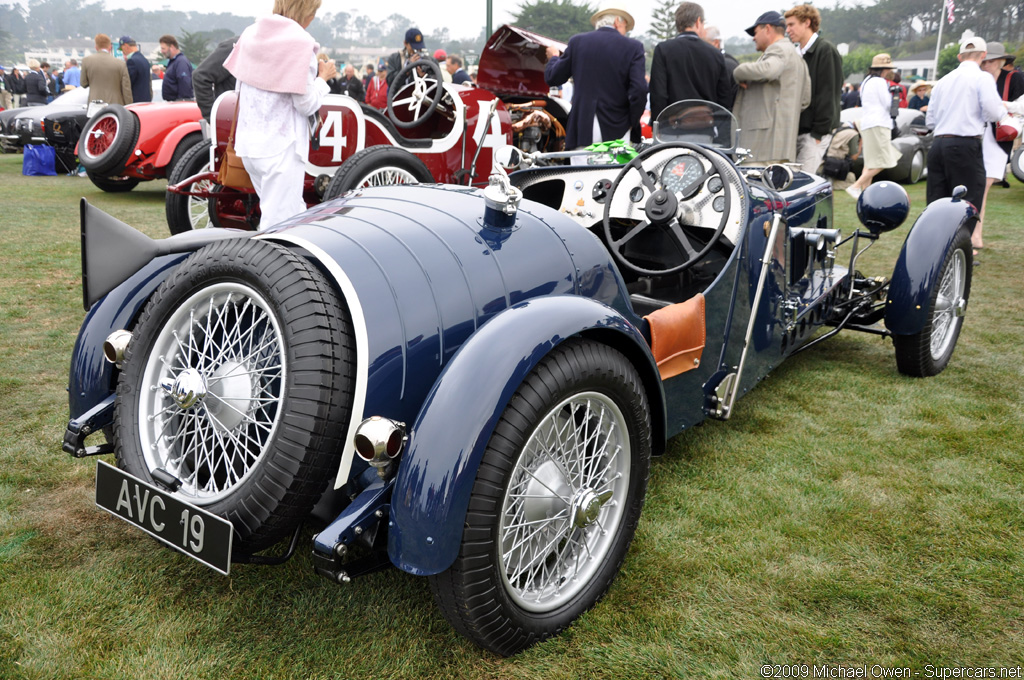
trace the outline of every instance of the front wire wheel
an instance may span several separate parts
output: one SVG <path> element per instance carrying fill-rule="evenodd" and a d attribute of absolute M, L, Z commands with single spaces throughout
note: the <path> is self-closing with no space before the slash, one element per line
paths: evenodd
<path fill-rule="evenodd" d="M 973 261 L 971 249 L 970 235 L 966 229 L 959 229 L 946 254 L 929 302 L 927 317 L 924 327 L 917 334 L 893 336 L 898 369 L 901 373 L 916 377 L 926 377 L 938 374 L 946 367 L 954 351 L 962 326 L 970 292 Z"/>
<path fill-rule="evenodd" d="M 433 591 L 441 610 L 455 629 L 483 647 L 503 655 L 513 654 L 564 629 L 602 597 L 619 570 L 636 529 L 645 496 L 650 460 L 651 438 L 647 401 L 641 381 L 629 361 L 615 350 L 595 342 L 571 339 L 552 352 L 526 379 L 505 410 L 485 451 L 472 493 L 458 558 L 448 570 L 430 578 Z"/>

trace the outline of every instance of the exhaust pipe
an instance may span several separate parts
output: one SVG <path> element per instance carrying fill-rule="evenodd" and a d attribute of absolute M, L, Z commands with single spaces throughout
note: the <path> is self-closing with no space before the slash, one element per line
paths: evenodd
<path fill-rule="evenodd" d="M 104 358 L 109 362 L 115 364 L 119 369 L 123 360 L 125 351 L 132 339 L 132 333 L 122 329 L 114 332 L 107 337 L 103 344 L 103 348 Z"/>

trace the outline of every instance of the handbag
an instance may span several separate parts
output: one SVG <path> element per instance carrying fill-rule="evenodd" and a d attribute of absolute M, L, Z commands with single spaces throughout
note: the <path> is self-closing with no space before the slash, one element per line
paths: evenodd
<path fill-rule="evenodd" d="M 234 188 L 254 188 L 248 172 L 245 168 L 241 158 L 235 152 L 234 144 L 240 101 L 240 90 L 238 95 L 227 146 L 218 170 L 218 183 L 223 186 Z"/>
<path fill-rule="evenodd" d="M 56 156 L 54 147 L 46 145 L 33 145 L 29 144 L 24 146 L 23 171 L 23 175 L 28 176 L 56 176 L 55 161 Z"/>

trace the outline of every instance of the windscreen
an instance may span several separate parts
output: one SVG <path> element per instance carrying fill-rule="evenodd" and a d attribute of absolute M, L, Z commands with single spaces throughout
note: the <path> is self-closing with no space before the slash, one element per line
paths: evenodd
<path fill-rule="evenodd" d="M 737 133 L 737 122 L 731 112 L 717 104 L 701 100 L 683 100 L 666 107 L 658 116 L 653 129 L 654 140 L 659 143 L 688 142 L 730 151 L 735 150 Z"/>

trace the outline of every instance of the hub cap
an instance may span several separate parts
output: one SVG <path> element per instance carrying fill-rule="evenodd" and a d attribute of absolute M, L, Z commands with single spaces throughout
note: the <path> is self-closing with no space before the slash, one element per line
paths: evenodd
<path fill-rule="evenodd" d="M 224 498 L 246 479 L 271 442 L 280 421 L 286 370 L 283 336 L 277 319 L 262 295 L 242 283 L 230 282 L 206 287 L 181 303 L 159 331 L 143 372 L 143 391 L 139 398 L 138 428 L 148 470 L 162 468 L 183 481 L 178 493 L 203 506 Z"/>
<path fill-rule="evenodd" d="M 504 497 L 499 529 L 501 544 L 501 574 L 509 596 L 522 608 L 534 612 L 550 611 L 563 605 L 589 584 L 605 562 L 624 516 L 631 459 L 628 433 L 622 411 L 608 396 L 595 392 L 584 392 L 566 399 L 547 413 L 530 436 L 515 465 Z"/>

